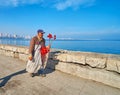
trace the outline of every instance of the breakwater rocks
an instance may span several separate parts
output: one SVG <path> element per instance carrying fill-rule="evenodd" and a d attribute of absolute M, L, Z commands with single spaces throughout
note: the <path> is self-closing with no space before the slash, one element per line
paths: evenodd
<path fill-rule="evenodd" d="M 82 52 L 68 51 L 64 50 L 52 49 L 50 53 L 49 54 L 49 58 L 47 64 L 47 68 L 49 68 L 59 70 L 63 72 L 88 79 L 95 80 L 93 81 L 101 82 L 108 85 L 115 87 L 120 88 L 120 55 L 106 54 L 95 53 L 87 52 Z M 27 62 L 28 58 L 28 47 L 15 46 L 7 45 L 0 45 L 0 52 L 1 56 L 3 55 L 10 56 L 15 58 L 19 58 L 19 59 Z"/>

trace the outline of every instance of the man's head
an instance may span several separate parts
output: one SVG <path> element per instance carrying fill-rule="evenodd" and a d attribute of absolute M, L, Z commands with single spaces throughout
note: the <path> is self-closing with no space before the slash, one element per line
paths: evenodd
<path fill-rule="evenodd" d="M 40 28 L 37 32 L 39 37 L 42 38 L 44 33 L 46 33 L 41 29 Z"/>

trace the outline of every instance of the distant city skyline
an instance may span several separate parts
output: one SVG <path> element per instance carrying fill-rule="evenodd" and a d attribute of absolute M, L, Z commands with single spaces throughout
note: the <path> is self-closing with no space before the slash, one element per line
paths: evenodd
<path fill-rule="evenodd" d="M 120 39 L 120 0 L 0 0 L 0 33 L 7 33 L 11 35 L 15 34 L 16 35 L 22 36 L 31 37 L 37 34 L 37 29 L 42 29 L 46 32 L 44 36 L 46 38 L 49 33 L 56 34 L 57 38 L 64 39 L 97 39 Z"/>
<path fill-rule="evenodd" d="M 33 36 L 27 35 L 19 35 L 6 33 L 0 33 L 0 39 L 26 39 L 30 40 Z M 91 39 L 87 38 L 71 38 L 65 37 L 67 38 L 63 37 L 65 38 L 59 38 L 59 37 L 55 40 L 69 40 L 67 41 L 72 40 L 79 40 L 83 41 L 81 40 L 85 41 L 83 40 L 88 41 L 100 41 L 100 40 L 104 41 L 108 40 L 109 41 L 115 41 L 113 40 L 117 41 L 120 41 L 120 39 L 96 39 L 92 38 L 94 39 L 90 38 Z M 49 40 L 49 38 L 45 37 L 43 37 L 47 40 Z"/>
<path fill-rule="evenodd" d="M 0 38 L 18 38 L 31 39 L 33 37 L 29 35 L 20 35 L 14 34 L 4 33 L 0 33 Z"/>

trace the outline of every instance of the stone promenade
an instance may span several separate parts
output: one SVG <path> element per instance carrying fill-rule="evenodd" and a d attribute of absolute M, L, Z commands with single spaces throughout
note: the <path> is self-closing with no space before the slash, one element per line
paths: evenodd
<path fill-rule="evenodd" d="M 45 72 L 48 75 L 45 77 L 37 77 L 37 76 L 33 78 L 28 75 L 29 74 L 25 72 L 25 68 L 26 64 L 25 62 L 11 57 L 7 57 L 2 55 L 0 55 L 0 95 L 120 95 L 120 89 L 111 87 L 104 84 L 89 80 L 88 80 L 78 77 L 63 73 L 59 71 L 55 71 L 50 69 L 46 69 Z"/>

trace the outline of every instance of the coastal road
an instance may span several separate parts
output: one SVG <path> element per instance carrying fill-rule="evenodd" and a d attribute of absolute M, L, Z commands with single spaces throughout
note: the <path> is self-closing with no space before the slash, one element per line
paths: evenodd
<path fill-rule="evenodd" d="M 37 77 L 30 77 L 28 73 L 26 73 L 25 69 L 26 63 L 23 61 L 11 57 L 7 57 L 2 55 L 0 55 L 0 95 L 120 95 L 120 89 L 114 88 L 107 85 L 90 80 L 85 79 L 71 75 L 57 71 L 46 69 L 46 72 L 47 76 L 45 77 L 35 76 Z"/>

